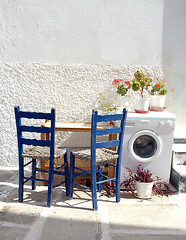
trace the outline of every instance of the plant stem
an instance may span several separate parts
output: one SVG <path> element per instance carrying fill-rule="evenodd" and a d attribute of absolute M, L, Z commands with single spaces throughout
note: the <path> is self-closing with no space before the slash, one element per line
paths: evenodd
<path fill-rule="evenodd" d="M 142 98 L 144 98 L 143 93 L 144 88 L 142 86 L 141 90 L 141 94 Z"/>

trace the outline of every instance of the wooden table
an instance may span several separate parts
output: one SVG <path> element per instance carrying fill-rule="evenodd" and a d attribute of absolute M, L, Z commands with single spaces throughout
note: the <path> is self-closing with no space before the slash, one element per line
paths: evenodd
<path fill-rule="evenodd" d="M 70 132 L 91 132 L 91 123 L 85 122 L 72 122 L 56 121 L 55 126 L 55 131 Z M 98 123 L 98 129 L 108 128 L 112 128 L 113 126 L 112 124 L 108 124 L 102 125 L 104 124 L 99 125 Z M 49 140 L 49 134 L 41 133 L 41 139 L 44 140 Z M 114 167 L 110 167 L 109 172 L 109 176 L 112 177 L 114 176 Z M 112 134 L 110 135 L 109 136 L 109 140 L 115 140 L 117 136 L 115 135 L 117 134 Z M 46 121 L 46 123 L 41 126 L 45 127 L 49 127 L 51 126 L 50 121 Z M 45 161 L 44 160 L 41 164 L 43 168 L 48 168 Z M 43 179 L 45 176 L 45 175 L 43 172 L 42 175 Z M 113 150 L 115 150 L 115 148 L 110 148 Z"/>
<path fill-rule="evenodd" d="M 70 122 L 56 121 L 55 126 L 55 130 L 58 131 L 62 131 L 79 132 L 90 132 L 91 130 L 91 123 L 85 122 Z M 106 125 L 101 125 L 99 126 L 98 124 L 98 128 L 101 129 L 107 127 L 112 127 L 112 125 L 108 124 L 104 124 Z M 52 126 L 50 124 L 50 121 L 48 121 L 43 125 L 42 126 L 48 127 Z"/>

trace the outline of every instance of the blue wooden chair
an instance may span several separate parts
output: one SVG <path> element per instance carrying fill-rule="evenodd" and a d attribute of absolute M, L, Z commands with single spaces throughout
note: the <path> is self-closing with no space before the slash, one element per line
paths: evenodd
<path fill-rule="evenodd" d="M 68 149 L 63 149 L 55 148 L 55 109 L 52 109 L 50 113 L 28 112 L 24 111 L 20 111 L 19 106 L 14 108 L 15 112 L 16 123 L 17 129 L 18 151 L 19 167 L 19 202 L 23 202 L 23 198 L 24 184 L 31 179 L 32 183 L 32 190 L 35 190 L 36 186 L 36 181 L 48 182 L 48 187 L 47 206 L 50 207 L 52 203 L 52 194 L 53 188 L 65 183 L 66 189 L 66 195 L 69 196 L 68 175 Z M 51 127 L 49 128 L 40 126 L 33 126 L 27 123 L 30 121 L 34 121 L 36 125 L 38 120 L 32 120 L 34 119 L 43 119 L 51 121 Z M 33 133 L 41 133 L 50 134 L 50 140 L 38 140 L 33 138 Z M 59 184 L 53 187 L 53 174 L 61 175 L 65 175 L 65 180 Z M 49 169 L 43 169 L 37 167 L 36 161 L 42 161 L 49 160 Z M 27 165 L 31 164 L 32 174 L 30 177 L 26 177 L 24 173 L 24 169 Z M 64 157 L 64 164 L 54 168 L 54 158 L 56 159 Z M 41 172 L 48 173 L 48 179 L 37 178 L 37 172 Z M 31 160 L 26 162 L 24 158 L 31 158 Z M 26 124 L 22 124 L 23 121 Z M 26 145 L 31 145 L 29 147 Z M 23 136 L 26 135 L 26 137 Z"/>
<path fill-rule="evenodd" d="M 72 151 L 70 154 L 70 198 L 73 199 L 73 185 L 75 184 L 92 191 L 92 197 L 93 209 L 97 211 L 97 195 L 96 188 L 98 188 L 98 191 L 101 191 L 101 184 L 110 181 L 114 181 L 116 188 L 116 202 L 120 202 L 120 180 L 121 158 L 122 150 L 124 134 L 127 112 L 124 108 L 122 114 L 104 115 L 98 115 L 98 112 L 94 110 L 92 111 L 91 134 L 91 149 L 89 149 L 78 151 Z M 91 188 L 80 184 L 74 181 L 74 177 L 79 177 L 87 174 L 91 174 Z M 89 161 L 91 170 L 87 171 L 83 169 L 79 168 L 75 166 L 75 157 L 84 161 Z M 115 177 L 104 176 L 103 171 L 102 172 L 104 164 L 108 164 L 115 167 Z M 114 122 L 119 121 L 116 125 L 120 125 L 117 127 L 102 129 L 97 129 L 97 123 L 102 122 L 106 122 L 108 121 Z M 111 134 L 117 134 L 117 140 L 107 141 L 98 142 L 96 137 L 103 135 L 109 135 Z M 117 147 L 117 151 L 110 150 L 111 147 Z M 115 164 L 113 164 L 109 161 L 115 159 Z M 73 171 L 76 169 L 78 171 Z"/>

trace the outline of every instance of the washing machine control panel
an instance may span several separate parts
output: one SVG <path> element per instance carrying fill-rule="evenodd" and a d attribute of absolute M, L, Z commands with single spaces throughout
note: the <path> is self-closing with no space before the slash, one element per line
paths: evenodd
<path fill-rule="evenodd" d="M 171 119 L 166 120 L 162 119 L 163 120 L 155 120 L 149 119 L 151 120 L 143 119 L 143 120 L 141 119 L 137 121 L 136 120 L 132 120 L 130 119 L 126 124 L 126 128 L 131 128 L 135 127 L 133 128 L 146 129 L 158 129 L 156 128 L 163 129 L 174 129 L 174 121 L 170 120 Z"/>
<path fill-rule="evenodd" d="M 159 127 L 161 127 L 172 128 L 173 126 L 174 125 L 172 120 L 167 120 L 165 121 L 160 121 L 159 123 Z"/>
<path fill-rule="evenodd" d="M 130 129 L 131 128 L 144 129 L 148 129 L 155 130 L 159 128 L 161 130 L 173 130 L 174 128 L 175 122 L 175 118 L 174 120 L 173 116 L 166 112 L 152 112 L 148 114 L 129 113 L 128 112 L 126 124 L 126 128 Z"/>

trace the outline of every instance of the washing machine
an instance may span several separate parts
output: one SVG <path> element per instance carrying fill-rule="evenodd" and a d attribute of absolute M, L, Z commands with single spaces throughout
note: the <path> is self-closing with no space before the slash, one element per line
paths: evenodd
<path fill-rule="evenodd" d="M 143 168 L 148 169 L 152 172 L 154 176 L 157 176 L 167 183 L 169 183 L 171 167 L 172 151 L 173 137 L 175 122 L 175 115 L 166 111 L 164 112 L 159 112 L 151 111 L 147 114 L 135 113 L 128 113 L 127 117 L 123 147 L 122 157 L 121 164 L 121 183 L 124 179 L 124 175 L 126 178 L 128 174 L 126 167 L 131 169 L 132 171 L 136 170 L 137 165 L 141 164 Z"/>

